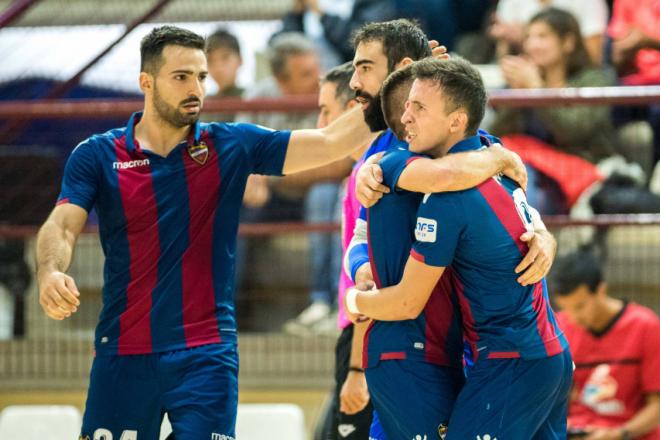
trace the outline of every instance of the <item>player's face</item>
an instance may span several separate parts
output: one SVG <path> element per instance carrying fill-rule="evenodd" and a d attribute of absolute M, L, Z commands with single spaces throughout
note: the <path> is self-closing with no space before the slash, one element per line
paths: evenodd
<path fill-rule="evenodd" d="M 341 115 L 345 109 L 336 98 L 336 84 L 331 82 L 325 82 L 320 89 L 318 101 L 319 111 L 319 116 L 317 122 L 317 128 L 324 128 Z"/>
<path fill-rule="evenodd" d="M 242 63 L 240 55 L 230 48 L 220 47 L 207 54 L 208 66 L 209 74 L 218 85 L 222 91 L 235 85 L 237 73 Z"/>
<path fill-rule="evenodd" d="M 358 44 L 353 62 L 355 70 L 350 82 L 350 87 L 356 92 L 356 100 L 361 106 L 367 123 L 372 131 L 379 131 L 387 128 L 384 117 L 382 112 L 379 93 L 382 85 L 389 73 L 388 68 L 388 60 L 383 50 L 383 44 L 379 41 L 371 41 Z"/>
<path fill-rule="evenodd" d="M 541 21 L 537 21 L 529 25 L 523 43 L 523 48 L 524 52 L 534 64 L 543 69 L 563 63 L 569 52 L 573 50 L 572 40 L 562 41 L 559 36 L 547 23 Z"/>
<path fill-rule="evenodd" d="M 164 62 L 155 78 L 154 77 L 152 100 L 155 110 L 164 121 L 176 127 L 183 127 L 195 123 L 198 119 L 202 108 L 206 87 L 206 78 L 208 74 L 206 56 L 202 50 L 171 45 L 164 48 L 162 55 Z"/>
<path fill-rule="evenodd" d="M 419 153 L 424 152 L 435 156 L 443 149 L 451 147 L 448 143 L 452 132 L 452 112 L 447 111 L 445 100 L 442 90 L 429 80 L 422 80 L 416 79 L 411 87 L 409 96 L 405 104 L 405 111 L 401 119 L 406 129 L 406 140 L 409 144 L 410 151 Z"/>
<path fill-rule="evenodd" d="M 598 294 L 590 292 L 586 285 L 581 285 L 569 294 L 555 297 L 555 301 L 562 311 L 563 311 L 578 325 L 584 328 L 589 329 L 593 327 L 598 318 L 598 302 L 599 298 Z"/>

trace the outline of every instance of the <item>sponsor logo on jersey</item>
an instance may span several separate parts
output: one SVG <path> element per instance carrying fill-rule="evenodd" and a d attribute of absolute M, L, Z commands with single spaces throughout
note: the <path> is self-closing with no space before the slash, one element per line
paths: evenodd
<path fill-rule="evenodd" d="M 424 242 L 436 242 L 437 220 L 422 217 L 418 217 L 415 230 L 415 236 L 417 241 Z"/>
<path fill-rule="evenodd" d="M 235 440 L 235 438 L 233 437 L 222 434 L 216 433 L 211 433 L 211 440 Z"/>
<path fill-rule="evenodd" d="M 497 438 L 492 436 L 489 434 L 484 434 L 483 436 L 479 436 L 479 435 L 476 436 L 476 440 L 497 440 Z"/>
<path fill-rule="evenodd" d="M 127 169 L 139 167 L 144 166 L 148 166 L 150 163 L 149 159 L 142 159 L 140 160 L 135 160 L 122 162 L 116 161 L 118 162 L 113 162 L 113 169 Z"/>
<path fill-rule="evenodd" d="M 203 142 L 199 142 L 198 144 L 188 145 L 187 151 L 191 158 L 200 165 L 204 165 L 208 159 L 209 153 L 208 146 Z"/>

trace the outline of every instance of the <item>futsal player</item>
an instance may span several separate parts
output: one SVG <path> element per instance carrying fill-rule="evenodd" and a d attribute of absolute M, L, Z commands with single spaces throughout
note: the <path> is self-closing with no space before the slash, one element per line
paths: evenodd
<path fill-rule="evenodd" d="M 414 231 L 416 240 L 398 284 L 371 292 L 350 292 L 345 300 L 349 311 L 380 320 L 399 320 L 416 318 L 425 308 L 446 268 L 450 266 L 460 303 L 465 337 L 470 343 L 473 363 L 449 421 L 448 440 L 483 438 L 526 439 L 561 439 L 566 437 L 566 409 L 572 374 L 572 363 L 565 338 L 558 327 L 548 300 L 544 281 L 525 286 L 518 284 L 514 270 L 529 248 L 519 237 L 533 228 L 533 219 L 522 190 L 509 178 L 488 179 L 478 186 L 468 190 L 425 195 L 419 208 Z M 437 157 L 481 150 L 490 144 L 490 139 L 476 134 L 485 109 L 486 95 L 480 75 L 468 62 L 457 59 L 446 61 L 422 60 L 413 67 L 415 78 L 403 118 L 411 151 Z M 406 173 L 418 160 L 409 152 L 400 156 L 394 170 L 394 187 L 405 188 Z"/>

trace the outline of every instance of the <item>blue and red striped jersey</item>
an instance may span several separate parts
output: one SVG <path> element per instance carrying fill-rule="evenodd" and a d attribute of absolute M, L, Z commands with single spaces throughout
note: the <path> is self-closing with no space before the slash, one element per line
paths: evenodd
<path fill-rule="evenodd" d="M 519 285 L 514 269 L 529 249 L 519 236 L 533 227 L 524 192 L 515 182 L 505 177 L 488 179 L 477 187 L 462 191 L 426 195 L 419 209 L 415 231 L 416 242 L 411 253 L 413 257 L 431 266 L 444 267 L 451 266 L 455 275 L 455 284 L 462 312 L 465 336 L 471 346 L 474 360 L 482 356 L 489 358 L 516 358 L 533 359 L 547 357 L 560 353 L 567 347 L 567 342 L 558 326 L 549 301 L 545 280 L 530 286 Z M 475 136 L 464 139 L 451 148 L 449 154 L 480 149 L 489 143 L 485 136 Z"/>
<path fill-rule="evenodd" d="M 435 288 L 423 311 L 416 319 L 399 321 L 373 321 L 364 339 L 363 364 L 370 367 L 375 366 L 380 360 L 397 359 L 406 359 L 429 362 L 439 365 L 460 368 L 462 364 L 462 335 L 458 300 L 452 289 L 451 274 L 448 270 Z M 414 239 L 414 231 L 417 210 L 423 195 L 395 189 L 398 178 L 403 169 L 397 164 L 410 162 L 421 157 L 408 151 L 407 144 L 401 142 L 394 145 L 379 162 L 383 172 L 383 184 L 389 187 L 391 192 L 383 196 L 379 202 L 367 210 L 367 222 L 369 257 L 375 282 L 378 288 L 395 285 L 400 282 Z"/>
<path fill-rule="evenodd" d="M 237 340 L 234 307 L 234 266 L 239 213 L 247 177 L 251 173 L 281 175 L 291 132 L 271 130 L 248 124 L 196 123 L 188 138 L 164 157 L 142 149 L 134 137 L 134 128 L 142 113 L 132 115 L 126 127 L 90 137 L 73 150 L 66 165 L 58 203 L 73 203 L 89 211 L 95 206 L 98 215 L 100 239 L 105 257 L 103 296 L 103 306 L 96 330 L 95 345 L 99 354 L 141 354 L 181 349 L 205 344 Z"/>

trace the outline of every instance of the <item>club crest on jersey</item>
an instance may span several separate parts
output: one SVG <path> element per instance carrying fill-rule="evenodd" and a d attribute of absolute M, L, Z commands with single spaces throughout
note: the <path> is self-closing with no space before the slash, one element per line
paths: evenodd
<path fill-rule="evenodd" d="M 204 142 L 200 142 L 197 144 L 189 145 L 187 149 L 188 153 L 193 160 L 200 165 L 204 165 L 208 159 L 209 153 L 208 146 Z"/>
<path fill-rule="evenodd" d="M 437 221 L 433 219 L 430 219 L 422 217 L 418 217 L 416 222 L 415 235 L 417 241 L 424 242 L 428 242 L 432 243 L 436 241 L 437 227 Z"/>

